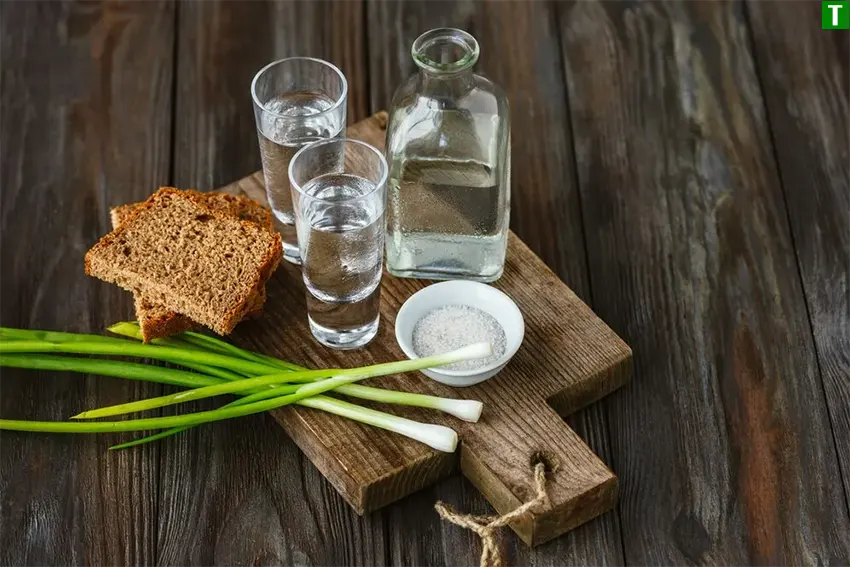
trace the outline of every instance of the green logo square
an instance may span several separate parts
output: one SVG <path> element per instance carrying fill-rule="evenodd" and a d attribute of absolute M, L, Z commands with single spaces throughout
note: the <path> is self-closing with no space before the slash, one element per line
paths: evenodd
<path fill-rule="evenodd" d="M 846 0 L 824 0 L 822 3 L 822 29 L 850 29 L 850 1 Z"/>

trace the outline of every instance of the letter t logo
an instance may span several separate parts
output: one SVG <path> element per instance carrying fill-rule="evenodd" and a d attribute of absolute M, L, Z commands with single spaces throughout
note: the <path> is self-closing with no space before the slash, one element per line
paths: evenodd
<path fill-rule="evenodd" d="M 822 29 L 850 29 L 850 1 L 826 0 L 822 2 Z"/>

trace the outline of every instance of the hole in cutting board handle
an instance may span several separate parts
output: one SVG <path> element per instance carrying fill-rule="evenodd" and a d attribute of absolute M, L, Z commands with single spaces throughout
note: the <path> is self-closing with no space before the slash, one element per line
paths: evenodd
<path fill-rule="evenodd" d="M 529 462 L 531 468 L 534 469 L 538 463 L 543 463 L 545 473 L 547 477 L 557 471 L 560 466 L 560 463 L 557 457 L 551 452 L 543 450 L 536 450 L 531 455 Z"/>

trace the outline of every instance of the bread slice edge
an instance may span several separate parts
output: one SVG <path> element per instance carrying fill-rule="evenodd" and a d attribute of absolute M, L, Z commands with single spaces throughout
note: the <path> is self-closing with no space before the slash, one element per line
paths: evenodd
<path fill-rule="evenodd" d="M 110 245 L 122 232 L 121 227 L 128 224 L 155 204 L 158 198 L 164 194 L 172 194 L 190 200 L 208 214 L 220 219 L 234 220 L 233 216 L 210 209 L 197 195 L 171 187 L 162 187 L 131 213 L 117 229 L 103 236 L 85 255 L 85 273 L 111 283 L 115 283 L 127 290 L 145 295 L 173 311 L 187 315 L 222 335 L 229 334 L 235 326 L 248 311 L 249 299 L 259 292 L 278 265 L 282 256 L 282 244 L 279 234 L 266 232 L 272 236 L 272 241 L 263 255 L 257 269 L 257 275 L 249 285 L 250 290 L 245 299 L 233 307 L 230 311 L 215 319 L 202 316 L 200 310 L 196 313 L 191 313 L 195 310 L 188 302 L 169 294 L 168 286 L 148 281 L 134 273 L 124 273 L 120 270 L 111 268 L 107 265 L 100 265 L 99 253 Z M 255 223 L 248 221 L 236 220 L 252 230 L 260 230 Z M 139 280 L 135 285 L 130 280 L 134 278 Z"/>

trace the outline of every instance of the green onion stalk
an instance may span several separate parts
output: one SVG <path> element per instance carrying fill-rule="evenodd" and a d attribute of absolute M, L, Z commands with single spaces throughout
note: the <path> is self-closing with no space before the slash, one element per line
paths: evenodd
<path fill-rule="evenodd" d="M 484 406 L 480 401 L 447 398 L 375 388 L 353 384 L 336 387 L 335 392 L 352 397 L 379 402 L 433 409 L 447 413 L 467 422 L 478 422 Z M 181 339 L 176 339 L 201 345 L 202 347 L 222 354 L 226 354 L 278 367 L 282 370 L 303 371 L 308 369 L 265 355 L 249 351 L 210 336 L 188 331 L 180 334 Z M 108 331 L 133 339 L 142 340 L 141 331 L 137 322 L 120 322 L 109 327 Z M 275 389 L 264 390 L 262 396 L 258 393 L 250 395 L 247 399 L 253 401 L 275 396 Z M 175 339 L 167 338 L 165 339 L 155 339 L 153 343 L 171 344 Z M 239 378 L 228 378 L 232 380 Z"/>
<path fill-rule="evenodd" d="M 171 428 L 146 438 L 118 445 L 112 448 L 123 448 L 165 437 L 196 425 L 265 411 L 294 403 L 336 414 L 400 433 L 423 442 L 438 450 L 453 451 L 457 442 L 456 433 L 448 427 L 420 423 L 321 395 L 330 390 L 354 397 L 383 402 L 434 408 L 476 422 L 481 412 L 481 403 L 469 400 L 453 400 L 359 386 L 350 383 L 369 377 L 425 368 L 489 355 L 489 345 L 474 345 L 440 356 L 372 366 L 349 370 L 337 369 L 310 371 L 283 361 L 241 349 L 217 339 L 196 333 L 182 333 L 178 338 L 162 339 L 153 345 L 143 345 L 112 337 L 0 328 L 0 365 L 45 370 L 65 370 L 172 384 L 193 389 L 177 394 L 84 412 L 74 418 L 92 418 L 144 410 L 225 393 L 237 393 L 246 397 L 214 410 L 183 415 L 112 422 L 44 422 L 0 420 L 0 429 L 53 432 L 82 433 L 149 430 Z M 52 355 L 44 353 L 80 354 L 105 354 L 151 358 L 183 365 L 197 372 L 149 366 L 136 363 Z M 139 339 L 136 323 L 121 323 L 110 328 L 115 333 Z"/>
<path fill-rule="evenodd" d="M 449 352 L 438 355 L 403 361 L 373 365 L 355 369 L 329 369 L 281 373 L 253 378 L 247 378 L 220 384 L 201 387 L 165 396 L 86 411 L 76 415 L 71 419 L 88 419 L 106 417 L 154 409 L 162 407 L 230 393 L 242 393 L 255 391 L 264 386 L 275 386 L 293 382 L 310 382 L 301 386 L 290 395 L 288 403 L 314 396 L 363 379 L 416 370 L 489 356 L 491 352 L 489 343 L 477 343 Z M 278 399 L 277 389 L 256 392 L 253 403 L 262 403 L 265 398 Z"/>

